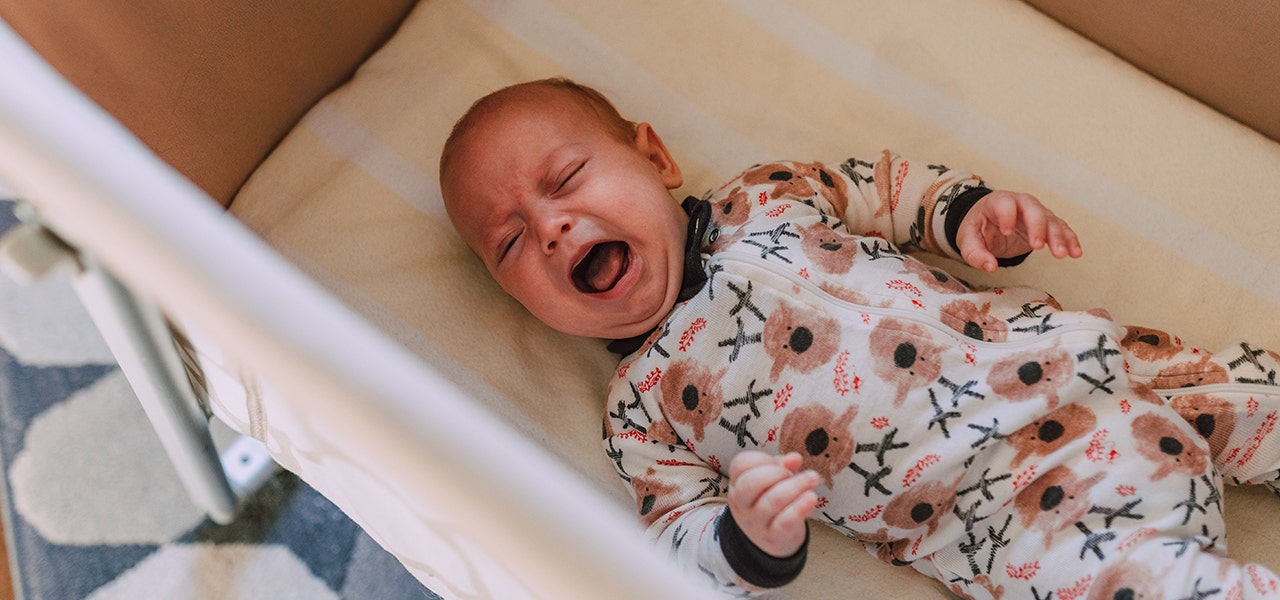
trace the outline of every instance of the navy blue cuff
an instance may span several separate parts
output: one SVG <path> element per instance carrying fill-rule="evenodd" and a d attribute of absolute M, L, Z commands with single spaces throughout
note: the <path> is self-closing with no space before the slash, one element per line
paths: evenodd
<path fill-rule="evenodd" d="M 947 208 L 947 213 L 944 227 L 947 241 L 956 252 L 960 252 L 956 242 L 959 226 L 972 207 L 982 198 L 993 191 L 984 187 L 974 187 L 963 192 L 952 201 Z M 1021 264 L 1031 253 L 1027 252 L 1021 255 L 1007 258 L 997 258 L 997 264 L 1001 267 L 1009 267 Z"/>
<path fill-rule="evenodd" d="M 722 512 L 716 523 L 716 530 L 720 545 L 727 561 L 736 574 L 749 583 L 762 588 L 777 588 L 792 582 L 798 577 L 806 562 L 809 534 L 807 522 L 805 540 L 800 549 L 790 557 L 777 558 L 761 550 L 740 528 L 727 506 Z"/>

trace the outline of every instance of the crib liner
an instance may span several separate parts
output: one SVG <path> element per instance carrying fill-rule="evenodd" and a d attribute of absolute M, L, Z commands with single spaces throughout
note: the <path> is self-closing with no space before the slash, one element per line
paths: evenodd
<path fill-rule="evenodd" d="M 1277 348 L 1280 334 L 1257 323 L 1275 323 L 1280 310 L 1274 274 L 1280 253 L 1273 235 L 1280 215 L 1263 208 L 1280 182 L 1280 147 L 1146 76 L 1019 2 L 989 0 L 957 6 L 909 4 L 834 11 L 821 3 L 615 3 L 609 11 L 574 1 L 435 0 L 418 5 L 397 35 L 344 86 L 317 105 L 251 178 L 233 204 L 233 213 L 339 297 L 476 395 L 477 399 L 624 503 L 629 502 L 598 447 L 603 382 L 614 365 L 598 341 L 569 338 L 544 328 L 498 290 L 445 222 L 434 177 L 440 142 L 458 115 L 479 95 L 515 81 L 564 74 L 601 88 L 629 117 L 652 122 L 683 165 L 687 184 L 677 192 L 698 194 L 755 161 L 875 155 L 885 145 L 909 156 L 967 166 L 995 185 L 1034 192 L 1082 231 L 1087 258 L 1062 264 L 1038 255 L 998 280 L 1050 289 L 1069 307 L 1105 306 L 1120 318 L 1166 328 L 1211 348 L 1240 333 Z M 267 444 L 283 463 L 331 498 L 434 589 L 447 597 L 521 597 L 517 584 L 464 545 L 464 535 L 433 519 L 413 522 L 404 505 L 430 499 L 397 497 L 393 473 L 354 493 L 352 464 L 301 415 L 278 414 L 268 383 L 262 382 L 258 417 L 251 417 L 233 368 L 215 381 L 214 411 L 239 429 L 265 422 Z M 893 597 L 946 597 L 938 584 L 880 565 L 834 532 L 816 528 L 809 568 L 781 597 L 817 597 L 830 588 Z M 1272 499 L 1254 490 L 1228 490 L 1233 556 L 1275 566 L 1280 542 L 1268 532 L 1242 531 L 1244 523 L 1280 513 Z M 979 283 L 990 278 L 952 264 L 938 263 Z M 489 576 L 514 586 L 498 596 Z"/>

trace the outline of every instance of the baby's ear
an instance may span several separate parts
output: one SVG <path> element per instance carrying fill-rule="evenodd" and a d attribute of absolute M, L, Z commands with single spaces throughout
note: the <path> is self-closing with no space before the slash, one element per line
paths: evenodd
<path fill-rule="evenodd" d="M 678 165 L 655 130 L 650 124 L 641 122 L 636 127 L 635 148 L 653 164 L 657 171 L 661 180 L 667 189 L 676 189 L 683 184 L 682 174 Z"/>

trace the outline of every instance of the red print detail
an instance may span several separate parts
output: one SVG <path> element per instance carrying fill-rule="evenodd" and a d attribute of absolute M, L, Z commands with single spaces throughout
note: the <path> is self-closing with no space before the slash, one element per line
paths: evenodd
<path fill-rule="evenodd" d="M 873 427 L 879 430 L 883 429 L 889 426 L 889 419 L 886 417 L 880 416 L 882 417 L 876 417 L 871 420 L 871 423 Z"/>
<path fill-rule="evenodd" d="M 1255 589 L 1260 593 L 1273 593 L 1280 590 L 1280 584 L 1273 578 L 1265 575 L 1259 571 L 1257 565 L 1249 565 L 1245 568 L 1250 577 L 1251 582 Z"/>
<path fill-rule="evenodd" d="M 1113 462 L 1119 453 L 1114 449 L 1114 444 L 1107 439 L 1108 430 L 1104 428 L 1096 431 L 1093 435 L 1086 451 L 1086 455 L 1092 462 Z"/>
<path fill-rule="evenodd" d="M 675 510 L 668 514 L 665 520 L 665 524 L 670 524 L 676 520 L 682 515 L 684 511 L 679 510 Z"/>
<path fill-rule="evenodd" d="M 617 437 L 625 439 L 632 439 L 641 442 L 647 442 L 647 435 L 641 431 L 635 430 L 629 430 L 617 435 Z"/>
<path fill-rule="evenodd" d="M 793 388 L 790 384 L 786 384 L 775 396 L 774 401 L 774 408 L 775 412 L 785 407 L 791 396 Z"/>
<path fill-rule="evenodd" d="M 899 279 L 895 279 L 886 283 L 886 286 L 890 289 L 899 291 L 903 291 L 918 297 L 922 296 L 921 290 L 916 286 L 906 281 Z"/>
<path fill-rule="evenodd" d="M 903 479 L 903 487 L 909 487 L 919 479 L 923 471 L 930 466 L 937 464 L 940 460 L 940 456 L 936 454 L 929 454 L 917 462 L 906 474 Z"/>
<path fill-rule="evenodd" d="M 657 465 L 666 466 L 699 466 L 698 464 L 674 459 L 662 459 L 655 461 Z"/>
<path fill-rule="evenodd" d="M 1018 566 L 1010 564 L 1006 565 L 1006 572 L 1009 577 L 1016 579 L 1029 580 L 1037 574 L 1040 568 L 1040 563 L 1035 561 Z"/>
<path fill-rule="evenodd" d="M 1128 399 L 1121 399 L 1120 404 L 1120 408 L 1123 414 L 1129 414 L 1131 410 L 1131 404 Z"/>
<path fill-rule="evenodd" d="M 829 499 L 825 497 L 819 497 L 815 503 L 815 508 L 819 509 L 824 508 L 829 504 Z"/>
<path fill-rule="evenodd" d="M 1135 545 L 1140 541 L 1157 533 L 1156 529 L 1148 527 L 1144 527 L 1137 530 L 1125 537 L 1117 546 L 1117 551 L 1123 551 Z"/>
<path fill-rule="evenodd" d="M 770 217 L 777 217 L 783 214 L 783 213 L 792 206 L 789 204 L 784 204 L 769 210 L 765 214 Z"/>
<path fill-rule="evenodd" d="M 1275 427 L 1277 419 L 1277 412 L 1272 412 L 1266 416 L 1263 423 L 1255 434 L 1241 459 L 1237 462 L 1237 466 L 1243 466 L 1251 460 L 1257 450 L 1262 444 L 1266 437 L 1272 433 Z"/>
<path fill-rule="evenodd" d="M 1243 595 L 1244 586 L 1243 582 L 1238 580 L 1226 593 L 1225 600 L 1243 600 Z"/>
<path fill-rule="evenodd" d="M 799 272 L 799 275 L 805 279 L 809 279 L 810 277 L 809 273 L 807 269 L 808 268 L 801 268 Z"/>
<path fill-rule="evenodd" d="M 639 391 L 643 393 L 648 391 L 658 384 L 663 373 L 659 367 L 655 367 L 637 387 Z"/>
<path fill-rule="evenodd" d="M 883 505 L 876 505 L 876 506 L 858 515 L 852 515 L 849 517 L 852 521 L 861 523 L 869 521 L 880 515 L 883 509 Z"/>
<path fill-rule="evenodd" d="M 1036 465 L 1031 465 L 1015 477 L 1013 484 L 1015 490 L 1030 483 L 1034 478 L 1036 474 Z"/>
<path fill-rule="evenodd" d="M 1136 492 L 1136 488 L 1131 485 L 1124 484 L 1117 486 L 1116 491 L 1119 495 L 1123 497 L 1127 497 L 1131 496 Z"/>
<path fill-rule="evenodd" d="M 767 437 L 766 441 L 769 442 L 776 441 L 777 437 L 778 427 L 773 427 L 768 430 Z"/>
<path fill-rule="evenodd" d="M 631 363 L 623 365 L 618 368 L 616 374 L 619 379 L 624 378 L 626 374 L 629 370 Z"/>
<path fill-rule="evenodd" d="M 894 190 L 891 202 L 891 210 L 896 210 L 901 194 L 901 187 L 909 171 L 909 161 L 902 161 L 895 176 L 894 185 Z"/>
<path fill-rule="evenodd" d="M 1251 396 L 1247 402 L 1248 413 L 1247 414 L 1248 417 L 1253 417 L 1256 413 L 1259 407 L 1259 403 Z"/>
<path fill-rule="evenodd" d="M 1083 596 L 1087 591 L 1093 579 L 1093 575 L 1088 575 L 1078 581 L 1072 586 L 1068 588 L 1060 588 L 1057 592 L 1060 600 L 1075 600 Z"/>
<path fill-rule="evenodd" d="M 844 396 L 850 391 L 859 387 L 860 382 L 855 375 L 851 378 L 847 369 L 850 352 L 845 350 L 837 357 L 833 381 L 834 388 L 839 395 Z"/>
<path fill-rule="evenodd" d="M 1229 463 L 1235 460 L 1241 451 L 1241 448 L 1237 447 L 1231 450 L 1228 454 L 1223 463 Z"/>
<path fill-rule="evenodd" d="M 758 201 L 759 205 L 763 206 L 767 203 L 768 199 L 767 192 L 761 191 L 758 195 Z"/>
<path fill-rule="evenodd" d="M 721 464 L 718 458 L 713 455 L 708 457 L 707 462 L 714 470 L 719 471 L 721 470 Z"/>
<path fill-rule="evenodd" d="M 679 351 L 687 351 L 694 339 L 695 335 L 706 327 L 707 322 L 705 318 L 699 317 L 688 327 L 682 335 L 679 345 Z"/>
<path fill-rule="evenodd" d="M 871 321 L 870 315 L 866 313 L 860 313 L 861 320 L 864 325 L 869 325 Z"/>

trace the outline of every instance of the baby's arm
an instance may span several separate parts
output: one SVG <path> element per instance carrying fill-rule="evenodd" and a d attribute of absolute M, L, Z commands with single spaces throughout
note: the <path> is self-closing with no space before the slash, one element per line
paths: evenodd
<path fill-rule="evenodd" d="M 779 459 L 757 452 L 744 452 L 746 458 L 729 460 L 730 472 L 739 480 L 730 485 L 727 477 L 719 471 L 719 462 L 713 455 L 705 461 L 688 448 L 691 444 L 674 435 L 658 408 L 643 401 L 649 396 L 626 383 L 615 381 L 606 422 L 604 448 L 635 500 L 638 515 L 648 526 L 647 537 L 660 547 L 668 549 L 674 559 L 694 573 L 711 578 L 721 590 L 752 593 L 785 585 L 797 576 L 805 563 L 807 530 L 803 520 L 817 500 L 809 490 L 814 486 L 804 483 L 809 475 L 793 473 L 799 468 L 798 456 Z M 771 529 L 772 518 L 764 513 L 773 510 L 775 501 L 781 501 L 781 512 L 791 515 L 778 520 L 777 537 L 758 531 Z M 800 481 L 799 497 L 787 502 L 787 485 L 779 485 L 790 478 Z M 807 505 L 807 510 L 788 511 L 787 505 Z M 791 551 L 776 555 L 761 548 L 762 543 L 775 552 Z M 734 503 L 743 508 L 729 508 Z"/>
<path fill-rule="evenodd" d="M 733 193 L 718 202 L 726 216 L 744 206 L 759 212 L 784 211 L 798 199 L 838 221 L 833 227 L 857 235 L 875 235 L 900 245 L 908 245 L 965 262 L 978 269 L 993 271 L 997 265 L 1014 265 L 1028 252 L 1047 246 L 1056 258 L 1081 256 L 1079 241 L 1069 226 L 1029 194 L 990 190 L 981 179 L 969 172 L 926 162 L 912 161 L 887 150 L 876 160 L 851 159 L 832 167 L 819 163 L 776 163 L 758 166 L 742 174 Z"/>

